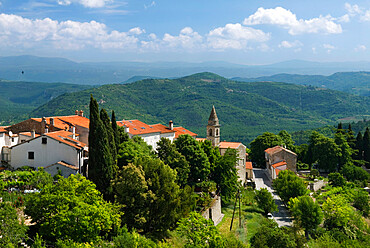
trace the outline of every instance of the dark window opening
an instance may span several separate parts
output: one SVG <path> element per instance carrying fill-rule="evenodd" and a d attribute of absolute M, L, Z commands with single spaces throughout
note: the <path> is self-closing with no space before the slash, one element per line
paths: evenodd
<path fill-rule="evenodd" d="M 218 137 L 219 133 L 219 130 L 217 128 L 216 130 L 216 134 Z"/>
<path fill-rule="evenodd" d="M 212 129 L 210 129 L 209 132 L 209 136 L 212 136 Z"/>
<path fill-rule="evenodd" d="M 44 137 L 42 139 L 42 144 L 47 144 L 47 139 L 48 138 Z"/>
<path fill-rule="evenodd" d="M 34 159 L 34 152 L 28 152 L 28 159 Z"/>

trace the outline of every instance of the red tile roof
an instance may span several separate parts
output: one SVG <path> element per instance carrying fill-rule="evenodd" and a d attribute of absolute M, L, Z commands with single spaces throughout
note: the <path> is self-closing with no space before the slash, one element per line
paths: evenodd
<path fill-rule="evenodd" d="M 67 163 L 63 161 L 60 161 L 58 162 L 45 167 L 46 168 L 47 168 L 57 165 L 65 166 L 66 167 L 74 170 L 78 170 L 79 168 L 77 166 Z"/>
<path fill-rule="evenodd" d="M 121 126 L 125 126 L 129 128 L 129 133 L 133 135 L 147 134 L 152 133 L 160 133 L 160 130 L 159 130 L 148 125 L 138 120 L 123 120 L 121 121 L 117 121 L 117 125 Z"/>
<path fill-rule="evenodd" d="M 282 166 L 287 165 L 286 161 L 284 160 L 279 162 L 278 162 L 271 165 L 274 169 L 275 168 Z"/>
<path fill-rule="evenodd" d="M 31 132 L 22 132 L 20 133 L 19 134 L 19 135 L 23 135 L 26 136 L 31 137 Z M 40 135 L 35 133 L 35 137 L 41 136 Z"/>
<path fill-rule="evenodd" d="M 275 169 L 276 176 L 278 176 L 278 175 L 281 170 L 279 169 Z"/>
<path fill-rule="evenodd" d="M 46 117 L 46 121 L 49 126 L 50 124 L 50 118 L 54 118 L 54 126 L 60 129 L 64 130 L 70 126 L 80 126 L 85 128 L 89 128 L 89 119 L 85 117 L 77 115 L 72 115 L 70 116 L 60 116 L 50 117 Z M 38 122 L 42 122 L 42 118 L 30 118 Z"/>
<path fill-rule="evenodd" d="M 246 169 L 253 169 L 252 162 L 246 162 Z"/>
<path fill-rule="evenodd" d="M 190 131 L 182 127 L 175 127 L 173 128 L 175 132 L 175 139 L 176 139 L 181 135 L 185 134 L 189 134 L 190 136 L 195 137 L 197 136 L 197 134 Z"/>
<path fill-rule="evenodd" d="M 59 131 L 47 133 L 43 134 L 49 137 L 65 144 L 76 148 L 81 149 L 87 146 L 86 144 L 82 142 L 75 139 L 72 139 L 72 133 L 67 131 L 62 131 Z"/>
<path fill-rule="evenodd" d="M 0 126 L 0 133 L 7 132 L 8 132 L 5 128 L 9 127 L 7 126 Z"/>
<path fill-rule="evenodd" d="M 265 150 L 266 153 L 271 154 L 278 153 L 276 152 L 282 151 L 282 150 L 295 155 L 297 154 L 293 152 L 292 151 L 280 146 L 274 146 L 276 147 L 269 148 Z"/>
<path fill-rule="evenodd" d="M 241 145 L 243 144 L 239 142 L 230 142 L 222 141 L 221 143 L 220 141 L 219 148 L 224 149 L 230 148 L 235 149 L 236 149 Z"/>
<path fill-rule="evenodd" d="M 148 125 L 154 129 L 152 130 L 156 130 L 160 132 L 161 133 L 174 133 L 175 131 L 170 129 L 170 128 L 164 125 L 160 124 L 156 124 L 152 125 Z"/>

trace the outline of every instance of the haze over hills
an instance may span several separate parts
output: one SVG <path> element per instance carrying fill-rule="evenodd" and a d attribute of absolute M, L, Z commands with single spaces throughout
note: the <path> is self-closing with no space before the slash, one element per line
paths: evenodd
<path fill-rule="evenodd" d="M 205 136 L 205 129 L 211 108 L 214 104 L 222 126 L 221 131 L 222 139 L 248 143 L 258 135 L 266 131 L 275 132 L 285 129 L 290 132 L 312 128 L 334 123 L 340 118 L 357 115 L 370 116 L 370 104 L 369 97 L 356 96 L 329 89 L 275 82 L 242 82 L 232 81 L 212 73 L 201 73 L 176 79 L 148 79 L 128 84 L 115 84 L 92 88 L 77 92 L 67 93 L 55 98 L 32 112 L 30 116 L 69 115 L 76 109 L 81 109 L 88 113 L 90 93 L 97 99 L 101 107 L 109 111 L 115 110 L 117 119 L 138 119 L 150 124 L 159 123 L 165 124 L 172 119 L 176 125 L 182 125 L 199 134 L 200 137 Z"/>
<path fill-rule="evenodd" d="M 12 56 L 10 57 L 0 57 L 0 79 L 23 81 L 50 82 L 60 82 L 82 84 L 91 84 L 98 85 L 124 82 L 132 77 L 140 75 L 145 77 L 162 78 L 174 78 L 201 72 L 208 71 L 227 77 L 238 77 L 247 78 L 254 77 L 269 76 L 280 73 L 313 74 L 329 75 L 336 72 L 349 71 L 370 71 L 370 62 L 346 62 L 338 63 L 334 62 L 326 63 L 312 62 L 300 60 L 293 60 L 267 65 L 246 65 L 236 64 L 219 61 L 214 61 L 197 63 L 177 62 L 153 62 L 149 63 L 141 62 L 75 62 L 67 59 L 30 56 Z M 254 61 L 246 61 L 246 64 L 250 64 Z"/>

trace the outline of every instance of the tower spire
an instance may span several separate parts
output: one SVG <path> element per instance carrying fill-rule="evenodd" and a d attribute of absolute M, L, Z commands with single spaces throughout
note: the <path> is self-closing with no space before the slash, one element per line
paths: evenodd
<path fill-rule="evenodd" d="M 208 121 L 207 130 L 207 140 L 209 140 L 211 141 L 213 146 L 218 146 L 220 142 L 220 127 L 219 120 L 216 113 L 215 107 L 213 105 L 212 110 Z"/>

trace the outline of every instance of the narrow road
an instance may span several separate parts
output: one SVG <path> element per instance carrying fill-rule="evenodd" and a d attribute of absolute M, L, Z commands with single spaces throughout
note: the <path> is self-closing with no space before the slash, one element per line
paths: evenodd
<path fill-rule="evenodd" d="M 253 169 L 253 170 L 255 182 L 256 184 L 256 189 L 266 188 L 269 192 L 271 192 L 276 203 L 278 207 L 278 212 L 276 212 L 272 213 L 275 220 L 278 223 L 279 227 L 284 226 L 292 226 L 292 218 L 291 218 L 287 209 L 278 195 L 273 191 L 270 179 L 268 178 L 264 169 L 256 168 Z"/>

